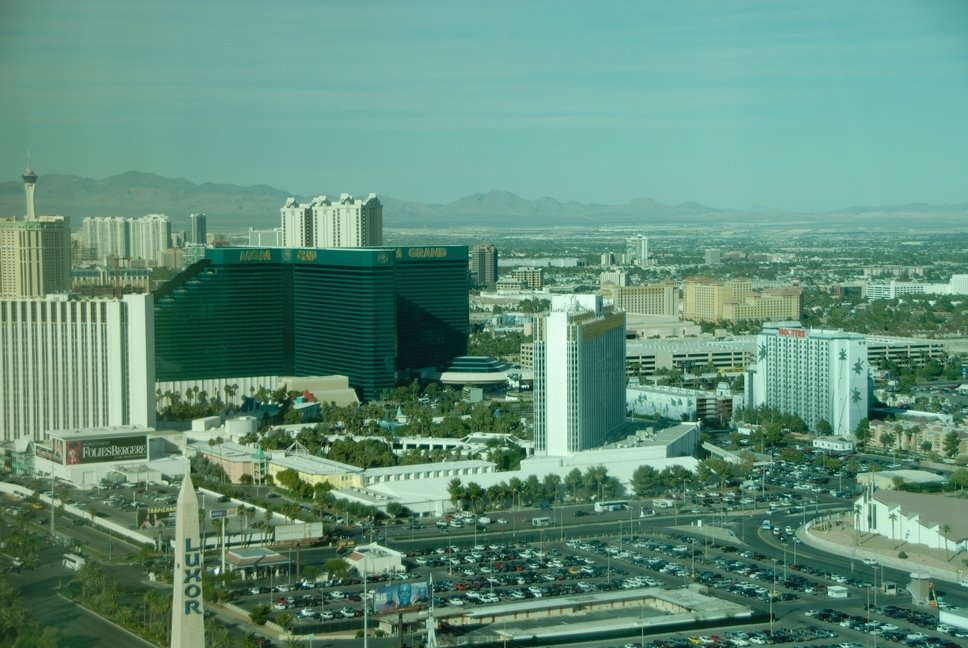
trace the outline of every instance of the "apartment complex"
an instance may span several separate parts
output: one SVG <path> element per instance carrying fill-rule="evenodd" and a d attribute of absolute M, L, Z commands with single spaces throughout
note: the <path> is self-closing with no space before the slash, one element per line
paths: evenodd
<path fill-rule="evenodd" d="M 751 281 L 743 279 L 731 280 L 720 280 L 703 276 L 695 276 L 685 279 L 683 286 L 684 295 L 683 316 L 687 319 L 716 322 L 723 320 L 723 305 L 728 302 L 737 302 L 752 291 Z"/>
<path fill-rule="evenodd" d="M 618 309 L 630 313 L 650 315 L 678 316 L 678 291 L 673 283 L 648 284 L 629 286 L 609 283 L 602 286 L 603 296 L 612 301 Z"/>
<path fill-rule="evenodd" d="M 349 194 L 341 194 L 338 200 L 332 201 L 325 195 L 315 197 L 308 203 L 298 203 L 295 198 L 289 198 L 280 210 L 281 220 L 281 246 L 288 248 L 346 248 L 377 247 L 383 244 L 383 219 L 382 204 L 375 193 L 371 193 L 364 199 L 355 199 Z"/>
<path fill-rule="evenodd" d="M 730 322 L 745 321 L 781 321 L 798 320 L 801 315 L 801 303 L 802 289 L 797 287 L 766 289 L 756 292 L 751 292 L 736 301 L 722 303 L 722 319 Z"/>
<path fill-rule="evenodd" d="M 35 216 L 34 195 L 38 176 L 28 167 L 21 176 L 24 183 L 26 214 L 25 218 L 9 217 L 0 218 L 0 299 L 12 299 L 41 297 L 47 294 L 65 292 L 70 289 L 71 255 L 70 224 L 69 219 L 58 216 Z"/>
<path fill-rule="evenodd" d="M 40 299 L 0 300 L 0 439 L 12 440 L 25 435 L 41 441 L 50 430 L 123 425 L 154 426 L 155 404 L 154 343 L 151 295 L 127 295 L 120 299 L 70 300 L 62 296 Z"/>
<path fill-rule="evenodd" d="M 97 217 L 88 217 L 83 220 L 83 237 L 87 256 L 102 260 L 109 257 L 140 259 L 153 266 L 160 265 L 162 254 L 171 247 L 172 239 L 170 219 L 165 214 L 149 214 L 139 218 Z"/>
<path fill-rule="evenodd" d="M 650 260 L 649 253 L 649 239 L 642 234 L 639 234 L 626 238 L 626 262 L 630 264 L 639 265 L 648 265 Z"/>
<path fill-rule="evenodd" d="M 687 319 L 710 322 L 751 320 L 756 321 L 799 319 L 801 312 L 801 298 L 802 290 L 798 287 L 775 288 L 754 292 L 750 281 L 745 279 L 722 280 L 699 276 L 695 276 L 686 279 L 684 283 L 684 311 L 683 316 Z"/>
<path fill-rule="evenodd" d="M 797 322 L 768 323 L 757 338 L 757 362 L 747 373 L 747 406 L 765 405 L 783 412 L 799 416 L 814 430 L 820 420 L 827 421 L 836 435 L 852 436 L 860 420 L 868 416 L 869 386 L 866 338 L 862 335 L 838 330 L 805 329 Z"/>
<path fill-rule="evenodd" d="M 69 219 L 58 216 L 40 216 L 30 220 L 20 220 L 16 218 L 0 218 L 0 298 L 8 299 L 38 297 L 53 293 L 62 293 L 70 290 L 71 254 L 70 228 Z"/>
<path fill-rule="evenodd" d="M 543 279 L 544 272 L 542 268 L 531 268 L 524 267 L 514 269 L 511 274 L 513 280 L 520 282 L 524 289 L 531 290 L 542 290 L 544 286 Z"/>
<path fill-rule="evenodd" d="M 554 456 L 565 456 L 603 444 L 615 430 L 623 424 L 625 411 L 625 314 L 604 305 L 600 295 L 554 295 L 550 312 L 536 321 L 533 349 L 534 391 L 535 451 Z"/>
<path fill-rule="evenodd" d="M 498 275 L 498 249 L 491 243 L 474 245 L 470 252 L 469 268 L 474 286 L 493 290 L 497 287 Z"/>
<path fill-rule="evenodd" d="M 190 229 L 187 243 L 205 246 L 207 242 L 207 218 L 205 213 L 192 213 L 190 216 Z"/>

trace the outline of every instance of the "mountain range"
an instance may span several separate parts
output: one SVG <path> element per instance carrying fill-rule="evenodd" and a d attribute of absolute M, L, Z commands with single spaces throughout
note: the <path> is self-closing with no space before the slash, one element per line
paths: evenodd
<path fill-rule="evenodd" d="M 559 201 L 545 196 L 531 201 L 508 191 L 494 190 L 467 196 L 446 204 L 431 204 L 398 200 L 382 194 L 385 228 L 523 228 L 628 226 L 663 227 L 683 225 L 697 226 L 820 229 L 863 229 L 909 229 L 968 231 L 968 204 L 942 205 L 917 204 L 882 206 L 858 206 L 824 213 L 805 213 L 769 208 L 741 210 L 720 209 L 690 202 L 670 206 L 644 197 L 616 205 Z M 43 175 L 38 181 L 35 196 L 37 214 L 69 215 L 74 229 L 80 228 L 82 219 L 89 216 L 137 217 L 150 213 L 168 213 L 175 229 L 186 228 L 190 212 L 206 212 L 210 231 L 239 231 L 278 227 L 280 206 L 294 193 L 266 185 L 243 186 L 211 183 L 197 184 L 183 178 L 174 179 L 150 173 L 131 171 L 100 180 L 60 174 Z M 0 182 L 0 215 L 21 215 L 25 212 L 23 185 L 20 181 Z"/>

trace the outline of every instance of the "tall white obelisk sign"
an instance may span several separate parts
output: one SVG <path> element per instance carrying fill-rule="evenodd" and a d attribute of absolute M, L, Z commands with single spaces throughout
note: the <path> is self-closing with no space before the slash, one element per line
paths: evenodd
<path fill-rule="evenodd" d="M 204 648 L 205 644 L 202 588 L 203 556 L 200 540 L 198 503 L 190 475 L 185 474 L 177 501 L 174 570 L 174 586 L 172 610 L 171 639 L 171 648 Z"/>

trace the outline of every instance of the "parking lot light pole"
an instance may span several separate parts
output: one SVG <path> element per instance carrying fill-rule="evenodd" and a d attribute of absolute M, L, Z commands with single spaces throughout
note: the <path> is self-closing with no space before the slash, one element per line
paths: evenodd
<path fill-rule="evenodd" d="M 769 597 L 770 603 L 770 608 L 769 612 L 770 616 L 770 633 L 772 638 L 773 633 L 774 619 L 773 611 L 774 599 L 777 593 L 776 586 L 776 559 L 773 559 L 773 587 Z"/>
<path fill-rule="evenodd" d="M 367 593 L 368 595 L 367 586 L 367 572 L 365 564 L 363 566 L 363 644 L 364 648 L 368 648 L 368 604 Z"/>

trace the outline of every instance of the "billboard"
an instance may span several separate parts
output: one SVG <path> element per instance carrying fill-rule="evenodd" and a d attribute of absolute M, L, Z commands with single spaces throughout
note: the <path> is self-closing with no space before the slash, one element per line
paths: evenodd
<path fill-rule="evenodd" d="M 295 542 L 317 540 L 323 537 L 324 533 L 322 523 L 318 522 L 316 523 L 304 523 L 284 525 L 277 525 L 273 527 L 275 542 Z"/>
<path fill-rule="evenodd" d="M 426 582 L 403 582 L 384 585 L 376 589 L 373 600 L 373 612 L 382 613 L 410 607 L 417 604 L 425 604 L 429 602 L 429 588 Z"/>
<path fill-rule="evenodd" d="M 87 438 L 63 440 L 54 438 L 53 448 L 55 457 L 63 457 L 65 465 L 87 464 L 119 461 L 146 460 L 148 456 L 147 449 L 147 435 L 140 435 L 98 438 Z"/>
<path fill-rule="evenodd" d="M 161 527 L 173 525 L 177 514 L 177 506 L 173 505 L 158 505 L 154 506 L 139 506 L 137 510 L 137 515 L 138 527 L 143 529 L 154 527 Z"/>

